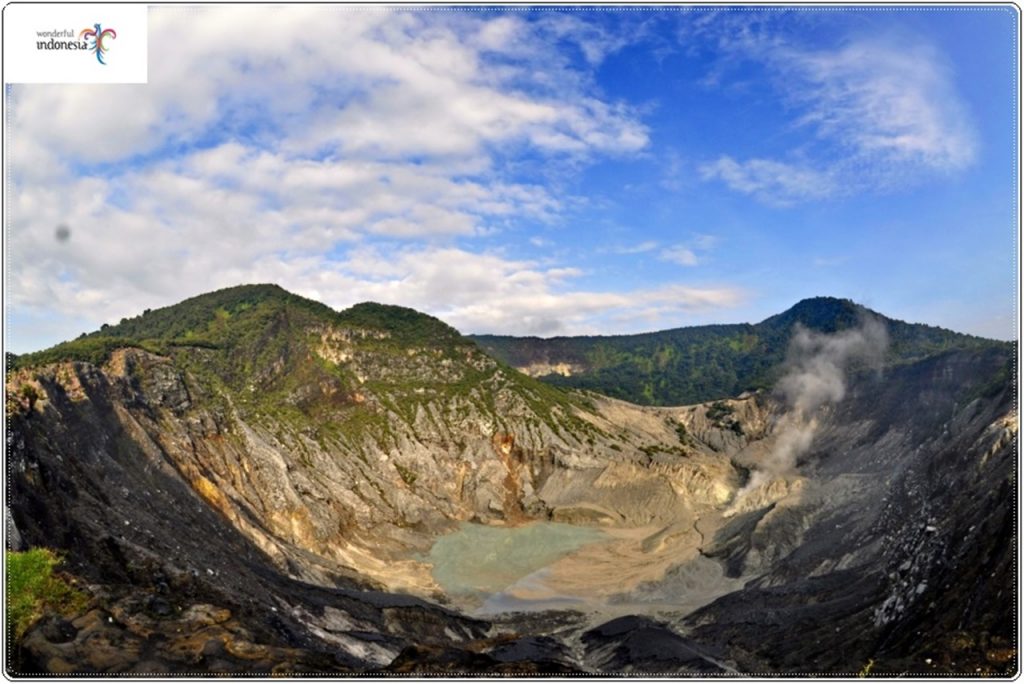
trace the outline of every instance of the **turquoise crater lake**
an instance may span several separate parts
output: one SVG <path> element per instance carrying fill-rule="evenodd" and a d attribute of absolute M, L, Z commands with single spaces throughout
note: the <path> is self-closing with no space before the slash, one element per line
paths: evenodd
<path fill-rule="evenodd" d="M 481 599 L 500 592 L 528 575 L 546 567 L 587 544 L 607 540 L 608 536 L 600 530 L 559 523 L 542 522 L 518 527 L 498 527 L 463 522 L 458 530 L 437 539 L 426 558 L 433 566 L 432 573 L 435 580 L 449 596 L 469 596 Z"/>

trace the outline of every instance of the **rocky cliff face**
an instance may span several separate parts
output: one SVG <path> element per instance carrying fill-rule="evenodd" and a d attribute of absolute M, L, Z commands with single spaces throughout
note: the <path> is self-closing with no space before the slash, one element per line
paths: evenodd
<path fill-rule="evenodd" d="M 1014 609 L 1017 416 L 1010 387 L 989 382 L 1009 362 L 1003 354 L 992 352 L 942 354 L 914 364 L 888 369 L 882 377 L 863 376 L 830 415 L 800 469 L 808 484 L 799 499 L 783 509 L 781 502 L 753 524 L 715 540 L 736 567 L 757 575 L 743 590 L 718 601 L 683 620 L 697 638 L 733 644 L 736 657 L 748 667 L 808 671 L 808 662 L 825 671 L 851 666 L 851 658 L 861 657 L 863 667 L 878 673 L 911 674 L 1012 672 L 1016 667 L 1016 635 L 1007 619 Z M 782 539 L 797 537 L 789 554 L 766 553 Z"/>
<path fill-rule="evenodd" d="M 855 377 L 845 400 L 822 408 L 813 444 L 794 470 L 774 474 L 749 492 L 752 474 L 777 443 L 785 405 L 770 392 L 679 408 L 644 408 L 592 394 L 567 393 L 532 380 L 497 362 L 439 322 L 405 310 L 367 305 L 339 315 L 274 291 L 238 288 L 105 331 L 105 355 L 84 360 L 29 359 L 7 374 L 9 509 L 23 543 L 66 549 L 69 569 L 94 596 L 90 611 L 65 624 L 51 619 L 27 633 L 18 666 L 28 671 L 361 671 L 553 672 L 568 671 L 852 671 L 868 664 L 913 671 L 928 665 L 957 672 L 968 666 L 1001 673 L 1017 663 L 1006 605 L 1013 583 L 1014 452 L 1017 428 L 1004 348 L 953 352 Z M 479 619 L 435 604 L 452 601 L 436 584 L 425 556 L 435 538 L 468 521 L 506 526 L 549 520 L 601 528 L 609 538 L 547 568 L 547 592 L 592 598 L 599 617 L 564 612 Z M 596 623 L 633 612 L 662 616 Z"/>

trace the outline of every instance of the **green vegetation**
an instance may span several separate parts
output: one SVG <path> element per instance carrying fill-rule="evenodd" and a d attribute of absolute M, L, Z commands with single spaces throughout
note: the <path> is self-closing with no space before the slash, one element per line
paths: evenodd
<path fill-rule="evenodd" d="M 9 362 L 9 367 L 22 368 L 69 360 L 100 364 L 108 360 L 112 351 L 122 347 L 136 347 L 159 354 L 171 354 L 177 346 L 216 349 L 235 345 L 266 321 L 266 317 L 284 309 L 313 316 L 337 316 L 334 312 L 324 305 L 291 294 L 276 285 L 252 285 L 230 288 L 199 296 L 168 307 L 152 310 L 112 326 L 105 324 L 97 331 L 39 352 L 21 355 Z M 247 311 L 253 315 L 237 316 Z"/>
<path fill-rule="evenodd" d="M 190 393 L 222 413 L 233 409 L 286 435 L 305 434 L 323 442 L 345 443 L 357 450 L 368 444 L 394 445 L 396 438 L 395 416 L 412 427 L 428 403 L 477 410 L 495 419 L 496 430 L 507 427 L 495 397 L 506 394 L 526 403 L 536 423 L 591 444 L 602 431 L 576 415 L 595 406 L 588 389 L 644 404 L 676 405 L 718 399 L 772 386 L 780 374 L 795 324 L 828 333 L 858 324 L 865 310 L 849 301 L 823 298 L 804 301 L 786 312 L 757 324 L 706 326 L 630 336 L 539 339 L 480 337 L 480 344 L 498 358 L 498 363 L 482 354 L 478 345 L 438 319 L 401 307 L 364 302 L 339 313 L 322 304 L 289 293 L 274 285 L 251 285 L 225 289 L 151 311 L 38 353 L 6 357 L 10 367 L 21 368 L 65 360 L 103 364 L 118 347 L 136 347 L 173 358 L 175 366 L 185 371 Z M 929 327 L 888 320 L 891 360 L 898 362 L 949 349 L 1001 344 Z M 505 364 L 524 365 L 537 361 L 566 362 L 588 369 L 568 377 L 528 378 Z M 718 427 L 744 433 L 724 403 L 710 408 L 709 417 Z M 325 343 L 346 358 L 336 363 L 321 351 Z M 681 446 L 690 438 L 683 425 L 674 425 Z M 21 394 L 22 403 L 32 404 L 31 394 Z"/>
<path fill-rule="evenodd" d="M 689 443 L 689 434 L 685 426 L 677 421 L 671 419 L 671 422 L 681 444 L 685 445 Z"/>
<path fill-rule="evenodd" d="M 867 663 L 862 667 L 858 674 L 858 678 L 866 678 L 871 672 L 875 664 L 875 659 L 869 659 Z"/>
<path fill-rule="evenodd" d="M 745 391 L 770 388 L 780 376 L 795 324 L 827 334 L 856 326 L 868 310 L 848 300 L 823 297 L 805 300 L 783 313 L 756 324 L 713 325 L 684 328 L 637 335 L 598 337 L 523 338 L 480 335 L 474 338 L 489 353 L 517 368 L 537 362 L 566 363 L 585 369 L 570 376 L 550 375 L 542 379 L 556 386 L 590 390 L 632 402 L 650 405 L 677 405 L 698 403 L 738 395 Z M 911 361 L 949 349 L 979 348 L 1000 343 L 929 326 L 882 318 L 889 332 L 889 362 Z"/>
<path fill-rule="evenodd" d="M 340 313 L 336 321 L 341 325 L 367 329 L 387 331 L 386 343 L 404 348 L 428 346 L 433 348 L 444 347 L 465 346 L 467 342 L 458 331 L 437 319 L 408 308 L 374 303 L 360 303 Z"/>
<path fill-rule="evenodd" d="M 718 400 L 709 407 L 706 413 L 707 418 L 713 422 L 717 423 L 734 412 L 733 408 L 724 402 Z"/>
<path fill-rule="evenodd" d="M 418 477 L 416 473 L 408 468 L 396 462 L 394 465 L 400 476 L 407 486 L 412 487 Z"/>
<path fill-rule="evenodd" d="M 280 333 L 306 328 L 308 324 L 328 324 L 342 328 L 361 328 L 377 333 L 370 339 L 374 345 L 407 348 L 415 346 L 429 346 L 450 353 L 460 348 L 476 346 L 441 321 L 409 309 L 372 303 L 359 304 L 339 314 L 323 304 L 289 293 L 276 285 L 245 285 L 226 289 L 198 296 L 165 308 L 149 310 L 139 316 L 124 319 L 117 325 L 103 325 L 100 330 L 42 351 L 18 356 L 7 355 L 9 368 L 21 368 L 68 360 L 100 364 L 109 359 L 112 351 L 121 347 L 136 347 L 160 354 L 173 354 L 181 348 L 194 349 L 227 350 L 255 347 L 265 357 L 277 355 L 296 339 L 285 339 L 283 345 L 275 344 L 273 338 L 281 338 Z M 251 358 L 251 366 L 259 367 L 264 358 Z"/>
<path fill-rule="evenodd" d="M 9 632 L 19 639 L 32 625 L 48 612 L 68 614 L 83 610 L 89 600 L 85 594 L 71 586 L 54 572 L 62 559 L 50 549 L 35 548 L 24 552 L 6 551 L 7 590 L 6 594 L 8 627 Z"/>
<path fill-rule="evenodd" d="M 966 396 L 962 401 L 966 403 L 978 398 L 990 398 L 1002 391 L 1012 391 L 1016 381 L 1014 359 L 1012 355 L 999 369 L 996 373 L 989 378 L 981 380 L 975 385 L 971 387 Z"/>
<path fill-rule="evenodd" d="M 198 296 L 168 307 L 152 310 L 107 328 L 104 332 L 107 336 L 129 339 L 156 339 L 184 344 L 194 344 L 206 341 L 213 346 L 231 341 L 243 331 L 238 330 L 239 314 L 249 311 L 276 309 L 285 307 L 317 316 L 329 317 L 336 315 L 330 308 L 317 302 L 294 295 L 275 285 L 266 284 L 233 287 Z"/>
<path fill-rule="evenodd" d="M 34 386 L 27 384 L 23 384 L 19 389 L 19 394 L 27 401 L 30 412 L 34 407 L 39 398 L 39 394 L 37 390 Z"/>
<path fill-rule="evenodd" d="M 20 369 L 67 360 L 103 364 L 117 348 L 135 347 L 172 358 L 176 367 L 184 371 L 190 394 L 200 403 L 225 414 L 235 410 L 244 418 L 267 427 L 281 440 L 292 442 L 303 434 L 324 444 L 346 445 L 357 455 L 371 444 L 393 447 L 401 430 L 395 418 L 413 427 L 425 404 L 471 408 L 494 418 L 498 430 L 506 428 L 495 399 L 501 392 L 519 398 L 550 429 L 590 442 L 601 431 L 576 415 L 583 405 L 594 406 L 592 399 L 525 376 L 482 353 L 477 345 L 441 321 L 407 308 L 371 303 L 359 304 L 339 313 L 273 285 L 255 285 L 230 288 L 188 299 L 176 305 L 148 311 L 51 349 L 7 359 Z M 129 376 L 143 382 L 139 369 L 129 365 Z M 400 471 L 411 487 L 416 473 Z M 335 363 L 333 353 L 323 351 L 325 345 L 344 358 Z"/>
<path fill-rule="evenodd" d="M 18 356 L 8 367 L 14 369 L 38 366 L 67 360 L 101 364 L 107 361 L 114 350 L 123 347 L 136 347 L 145 349 L 154 353 L 165 353 L 165 346 L 154 340 L 140 340 L 132 338 L 119 338 L 106 335 L 106 329 L 103 335 L 96 334 L 60 344 L 42 351 Z"/>
<path fill-rule="evenodd" d="M 652 444 L 639 447 L 640 451 L 650 458 L 658 454 L 671 454 L 681 456 L 687 456 L 686 451 L 682 448 L 683 447 L 663 444 Z"/>
<path fill-rule="evenodd" d="M 722 401 L 716 401 L 706 410 L 706 416 L 712 423 L 716 427 L 723 429 L 729 429 L 741 436 L 744 434 L 742 427 L 737 419 L 733 418 L 734 408 Z"/>

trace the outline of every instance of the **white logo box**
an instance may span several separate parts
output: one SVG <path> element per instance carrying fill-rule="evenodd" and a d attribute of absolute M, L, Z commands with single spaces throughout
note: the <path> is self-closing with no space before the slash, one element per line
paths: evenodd
<path fill-rule="evenodd" d="M 74 3 L 70 4 L 25 4 L 14 2 L 3 8 L 4 83 L 77 84 L 146 83 L 148 72 L 148 5 Z M 103 65 L 98 61 L 94 50 L 81 48 L 83 43 L 93 45 L 92 37 L 79 37 L 83 30 L 93 30 L 95 24 L 101 24 L 101 30 L 114 29 L 116 38 L 108 34 L 104 41 Z M 74 48 L 41 49 L 39 44 L 54 45 L 51 41 L 76 44 Z"/>

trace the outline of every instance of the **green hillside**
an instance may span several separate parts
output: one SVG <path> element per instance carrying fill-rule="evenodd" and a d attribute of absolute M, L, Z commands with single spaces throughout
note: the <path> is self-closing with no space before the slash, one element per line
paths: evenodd
<path fill-rule="evenodd" d="M 386 331 L 389 346 L 403 346 L 429 344 L 433 346 L 473 345 L 455 330 L 439 320 L 407 308 L 370 303 L 358 304 L 340 313 L 323 304 L 288 292 L 277 285 L 258 284 L 232 287 L 197 296 L 168 307 L 146 311 L 132 318 L 126 318 L 116 325 L 103 325 L 101 329 L 45 350 L 13 357 L 12 367 L 17 368 L 67 360 L 101 363 L 108 359 L 112 350 L 121 347 L 137 347 L 158 353 L 168 353 L 175 348 L 191 347 L 214 349 L 230 349 L 257 342 L 273 327 L 330 324 Z"/>
<path fill-rule="evenodd" d="M 534 364 L 569 364 L 580 369 L 568 377 L 552 373 L 542 379 L 555 385 L 591 390 L 633 402 L 650 405 L 673 405 L 695 403 L 736 395 L 745 391 L 770 387 L 779 376 L 796 323 L 819 332 L 832 332 L 856 326 L 863 315 L 873 315 L 886 324 L 890 341 L 887 361 L 899 363 L 949 349 L 977 347 L 999 343 L 930 326 L 888 319 L 849 300 L 823 297 L 803 300 L 790 309 L 756 324 L 713 325 L 683 328 L 638 335 L 540 338 L 479 335 L 473 337 L 486 351 L 513 366 L 524 367 Z"/>
<path fill-rule="evenodd" d="M 341 397 L 356 386 L 340 365 L 310 362 L 320 328 L 367 329 L 380 333 L 354 340 L 363 354 L 371 353 L 381 371 L 376 382 L 386 384 L 390 368 L 406 367 L 409 349 L 431 349 L 434 358 L 424 370 L 447 358 L 463 370 L 458 381 L 436 364 L 438 375 L 431 384 L 441 387 L 484 379 L 468 360 L 483 350 L 503 364 L 519 368 L 538 363 L 568 363 L 576 369 L 570 377 L 554 374 L 542 377 L 546 384 L 515 374 L 508 375 L 531 392 L 560 404 L 566 397 L 549 386 L 584 389 L 646 405 L 677 405 L 713 400 L 771 386 L 778 377 L 796 324 L 819 332 L 833 332 L 857 325 L 863 316 L 872 315 L 885 323 L 890 337 L 889 362 L 904 362 L 945 350 L 1003 344 L 934 327 L 888 319 L 848 300 L 823 297 L 804 300 L 790 309 L 756 324 L 709 325 L 627 336 L 560 337 L 548 339 L 486 335 L 465 337 L 442 321 L 408 308 L 364 302 L 341 312 L 269 284 L 232 287 L 192 298 L 172 306 L 152 310 L 39 352 L 8 357 L 8 368 L 20 368 L 67 360 L 104 363 L 116 347 L 136 347 L 177 358 L 195 372 L 207 374 L 237 391 L 257 384 L 265 397 L 293 397 L 295 383 L 334 386 Z"/>
<path fill-rule="evenodd" d="M 460 403 L 503 423 L 494 397 L 515 395 L 542 421 L 558 430 L 578 424 L 571 407 L 588 403 L 586 398 L 519 373 L 485 354 L 477 344 L 438 319 L 404 307 L 363 302 L 338 313 L 325 305 L 290 293 L 275 285 L 244 285 L 201 295 L 168 307 L 152 310 L 39 352 L 8 357 L 8 371 L 67 361 L 105 364 L 117 348 L 134 347 L 172 358 L 176 366 L 189 372 L 213 401 L 218 397 L 230 397 L 235 408 L 247 414 L 265 415 L 298 427 L 355 436 L 370 432 L 379 440 L 390 436 L 394 417 L 412 424 L 420 407 L 432 401 Z"/>

